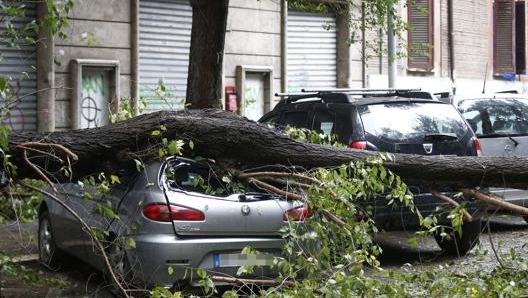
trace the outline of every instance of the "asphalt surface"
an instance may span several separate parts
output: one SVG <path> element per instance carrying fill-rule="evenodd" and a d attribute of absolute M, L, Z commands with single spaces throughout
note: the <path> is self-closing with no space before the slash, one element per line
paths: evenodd
<path fill-rule="evenodd" d="M 16 223 L 0 225 L 0 263 L 2 267 L 0 275 L 0 298 L 17 298 L 40 297 L 57 298 L 61 297 L 76 298 L 101 298 L 114 297 L 107 286 L 101 273 L 83 263 L 72 260 L 68 266 L 57 272 L 49 271 L 38 262 L 37 245 L 37 222 L 32 223 Z M 453 257 L 444 255 L 432 237 L 418 238 L 418 246 L 412 246 L 407 239 L 414 236 L 414 231 L 403 231 L 382 233 L 378 239 L 384 253 L 380 259 L 383 268 L 393 270 L 401 270 L 411 272 L 421 271 L 430 269 L 440 264 L 449 262 L 452 269 L 457 270 L 453 265 L 460 266 L 460 270 L 464 270 L 471 263 L 470 270 L 491 270 L 498 265 L 497 256 L 508 254 L 511 249 L 519 253 L 527 254 L 527 249 L 525 245 L 528 238 L 528 224 L 520 217 L 507 216 L 493 217 L 488 226 L 484 226 L 480 239 L 480 244 L 465 256 L 458 259 L 454 262 Z M 11 257 L 16 263 L 5 263 L 3 256 Z M 10 268 L 15 268 L 17 274 L 13 275 L 7 273 Z"/>
<path fill-rule="evenodd" d="M 73 260 L 64 268 L 57 272 L 49 271 L 38 262 L 37 234 L 38 226 L 36 221 L 32 223 L 15 223 L 0 225 L 0 257 L 9 256 L 15 263 L 6 264 L 0 259 L 3 271 L 0 275 L 0 298 L 28 298 L 35 297 L 58 298 L 87 298 L 96 297 L 101 298 L 114 297 L 105 283 L 102 274 L 86 264 Z M 5 271 L 14 267 L 16 271 L 14 275 Z"/>

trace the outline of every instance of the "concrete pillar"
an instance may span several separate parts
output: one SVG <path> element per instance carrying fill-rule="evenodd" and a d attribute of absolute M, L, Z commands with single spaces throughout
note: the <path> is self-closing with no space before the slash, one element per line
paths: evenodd
<path fill-rule="evenodd" d="M 281 93 L 284 93 L 288 91 L 287 61 L 288 56 L 287 53 L 287 26 L 288 8 L 288 4 L 287 0 L 281 0 L 281 5 L 280 9 L 281 15 L 281 24 L 280 22 L 281 30 L 281 73 L 280 71 L 281 79 Z"/>

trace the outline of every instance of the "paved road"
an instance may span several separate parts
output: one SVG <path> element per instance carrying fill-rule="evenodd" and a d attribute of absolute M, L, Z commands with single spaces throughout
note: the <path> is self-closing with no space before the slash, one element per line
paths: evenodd
<path fill-rule="evenodd" d="M 412 236 L 412 232 L 390 232 L 380 237 L 380 244 L 384 250 L 384 254 L 380 259 L 383 267 L 386 269 L 401 269 L 407 271 L 423 271 L 443 263 L 450 263 L 451 268 L 455 270 L 466 270 L 471 263 L 470 270 L 493 270 L 498 264 L 497 256 L 504 256 L 509 254 L 511 249 L 522 256 L 528 254 L 528 247 L 524 247 L 528 240 L 528 225 L 521 217 L 515 216 L 495 216 L 490 219 L 489 225 L 483 225 L 479 244 L 465 256 L 460 258 L 456 262 L 452 262 L 454 257 L 444 255 L 437 245 L 433 237 L 426 237 L 418 241 L 418 247 L 413 247 L 407 240 Z"/>
<path fill-rule="evenodd" d="M 0 225 L 0 252 L 11 257 L 19 257 L 21 266 L 17 266 L 19 272 L 15 277 L 4 273 L 0 277 L 0 298 L 58 297 L 81 298 L 102 298 L 113 297 L 104 282 L 102 275 L 90 267 L 76 261 L 60 272 L 50 272 L 43 268 L 37 261 L 37 223 L 24 224 L 14 223 L 6 225 Z M 466 256 L 455 262 L 450 262 L 454 259 L 443 254 L 432 237 L 427 237 L 420 240 L 417 247 L 411 246 L 407 241 L 413 232 L 391 232 L 384 234 L 379 240 L 384 252 L 381 258 L 382 268 L 394 270 L 417 271 L 429 269 L 433 266 L 449 262 L 458 266 L 462 270 L 470 265 L 471 270 L 490 270 L 496 267 L 497 261 L 494 251 L 499 255 L 508 253 L 510 249 L 526 254 L 528 249 L 524 247 L 528 234 L 528 225 L 521 217 L 494 217 L 489 226 L 491 233 L 484 227 L 480 239 L 481 243 Z"/>
<path fill-rule="evenodd" d="M 70 265 L 59 272 L 50 272 L 40 265 L 38 261 L 37 246 L 37 232 L 38 226 L 36 222 L 33 223 L 15 223 L 4 225 L 0 225 L 0 252 L 10 257 L 14 257 L 18 262 L 15 266 L 18 270 L 17 274 L 13 276 L 5 273 L 1 273 L 0 298 L 24 298 L 39 297 L 56 298 L 60 297 L 77 298 L 102 298 L 113 297 L 104 282 L 102 275 L 90 267 L 79 262 L 72 262 Z"/>

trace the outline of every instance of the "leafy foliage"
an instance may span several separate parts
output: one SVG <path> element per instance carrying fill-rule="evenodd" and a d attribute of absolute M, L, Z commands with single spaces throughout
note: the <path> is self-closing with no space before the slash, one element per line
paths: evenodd
<path fill-rule="evenodd" d="M 10 189 L 10 196 L 1 200 L 0 201 L 0 223 L 13 222 L 13 221 L 24 222 L 32 222 L 38 215 L 38 207 L 41 201 L 41 196 L 38 192 L 27 191 L 27 189 L 22 187 L 18 184 L 14 184 Z M 30 183 L 38 187 L 42 187 L 44 183 L 38 180 L 25 180 L 25 183 Z"/>

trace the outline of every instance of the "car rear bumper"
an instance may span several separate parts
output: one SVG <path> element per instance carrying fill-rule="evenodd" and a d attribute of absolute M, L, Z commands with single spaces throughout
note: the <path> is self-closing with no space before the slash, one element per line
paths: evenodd
<path fill-rule="evenodd" d="M 177 284 L 186 283 L 192 285 L 197 283 L 199 279 L 193 271 L 198 268 L 206 269 L 210 275 L 235 276 L 240 266 L 246 264 L 258 264 L 254 268 L 254 274 L 241 277 L 262 278 L 274 278 L 278 273 L 269 266 L 273 264 L 273 256 L 280 256 L 284 242 L 281 238 L 273 237 L 235 238 L 216 238 L 182 239 L 172 235 L 159 234 L 157 235 L 138 235 L 134 237 L 136 244 L 135 248 L 130 250 L 128 256 L 134 271 L 147 286 L 160 286 L 171 287 Z M 257 256 L 240 255 L 241 250 L 247 246 L 266 254 Z"/>
<path fill-rule="evenodd" d="M 416 230 L 420 228 L 420 221 L 417 213 L 412 212 L 411 209 L 400 204 L 396 206 L 388 205 L 388 201 L 384 198 L 380 198 L 375 201 L 375 206 L 373 214 L 373 218 L 377 226 L 386 230 Z M 449 220 L 445 217 L 454 206 L 440 199 L 436 198 L 431 193 L 424 193 L 414 196 L 413 202 L 415 206 L 419 211 L 423 218 L 434 214 L 438 216 L 439 224 L 448 224 Z M 473 199 L 466 199 L 461 202 L 467 211 L 476 219 L 482 216 L 483 205 L 480 201 Z M 455 193 L 444 193 L 444 195 L 452 198 Z"/>

